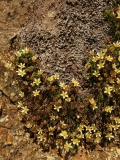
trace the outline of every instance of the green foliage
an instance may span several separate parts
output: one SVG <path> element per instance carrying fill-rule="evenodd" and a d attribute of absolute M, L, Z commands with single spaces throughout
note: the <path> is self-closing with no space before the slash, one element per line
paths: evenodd
<path fill-rule="evenodd" d="M 112 29 L 113 32 L 112 34 L 113 40 L 114 41 L 116 41 L 120 39 L 120 6 L 118 7 L 115 6 L 114 8 L 110 10 L 106 10 L 103 14 L 104 18 L 111 24 L 112 24 L 113 31 Z M 115 1 L 115 5 L 116 4 L 119 2 Z"/>
<path fill-rule="evenodd" d="M 114 4 L 116 5 L 120 4 L 120 0 L 113 0 Z"/>
<path fill-rule="evenodd" d="M 112 24 L 114 24 L 114 17 L 112 15 L 112 10 L 108 9 L 110 10 L 106 10 L 103 14 L 104 18 L 110 22 Z"/>

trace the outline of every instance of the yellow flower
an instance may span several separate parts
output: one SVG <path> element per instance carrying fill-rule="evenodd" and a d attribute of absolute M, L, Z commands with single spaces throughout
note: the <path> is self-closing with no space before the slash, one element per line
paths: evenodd
<path fill-rule="evenodd" d="M 54 76 L 51 76 L 47 78 L 48 82 L 49 80 L 50 82 L 54 80 Z"/>
<path fill-rule="evenodd" d="M 40 75 L 44 72 L 40 69 L 41 70 L 38 70 L 37 74 Z"/>
<path fill-rule="evenodd" d="M 32 61 L 35 61 L 38 57 L 38 55 L 34 55 L 32 58 Z"/>
<path fill-rule="evenodd" d="M 104 110 L 107 112 L 112 113 L 110 112 L 114 109 L 113 108 L 112 106 L 107 106 L 107 108 L 106 106 Z"/>
<path fill-rule="evenodd" d="M 43 129 L 40 128 L 36 131 L 38 131 L 38 134 L 42 134 L 43 133 Z"/>
<path fill-rule="evenodd" d="M 94 123 L 91 127 L 91 131 L 92 129 L 94 132 L 98 129 L 97 128 Z"/>
<path fill-rule="evenodd" d="M 55 127 L 50 126 L 48 129 L 49 133 L 51 131 L 54 131 Z"/>
<path fill-rule="evenodd" d="M 72 82 L 74 85 L 75 86 L 79 86 L 79 82 L 73 78 L 72 81 Z"/>
<path fill-rule="evenodd" d="M 66 89 L 67 85 L 65 83 L 61 83 L 61 81 L 59 86 L 64 89 Z"/>
<path fill-rule="evenodd" d="M 94 140 L 95 143 L 100 143 L 100 138 L 98 137 L 97 136 Z"/>
<path fill-rule="evenodd" d="M 110 95 L 112 90 L 112 87 L 110 86 L 106 87 L 105 88 L 104 94 L 105 93 Z"/>
<path fill-rule="evenodd" d="M 116 64 L 114 62 L 112 65 L 113 70 L 114 69 L 116 68 Z"/>
<path fill-rule="evenodd" d="M 13 63 L 9 63 L 9 62 L 5 64 L 5 67 L 9 69 L 11 68 L 12 64 Z"/>
<path fill-rule="evenodd" d="M 51 120 L 55 120 L 55 116 L 53 115 L 50 116 Z"/>
<path fill-rule="evenodd" d="M 109 131 L 113 131 L 112 130 L 114 127 L 114 125 L 110 124 L 106 127 L 108 127 Z"/>
<path fill-rule="evenodd" d="M 119 55 L 118 60 L 120 63 L 120 57 Z"/>
<path fill-rule="evenodd" d="M 94 50 L 91 50 L 90 53 L 90 55 L 94 55 Z"/>
<path fill-rule="evenodd" d="M 115 92 L 118 90 L 117 87 L 116 89 L 114 83 L 112 86 L 112 91 Z"/>
<path fill-rule="evenodd" d="M 18 51 L 17 53 L 14 54 L 19 58 L 20 56 L 21 58 L 22 53 Z"/>
<path fill-rule="evenodd" d="M 120 11 L 117 12 L 117 17 L 115 17 L 120 19 Z"/>
<path fill-rule="evenodd" d="M 77 138 L 82 139 L 84 138 L 84 134 L 80 133 L 82 134 L 77 134 L 76 136 Z"/>
<path fill-rule="evenodd" d="M 98 58 L 98 56 L 93 56 L 92 59 L 93 62 L 97 62 Z"/>
<path fill-rule="evenodd" d="M 120 124 L 120 118 L 119 117 L 115 117 L 114 119 L 116 123 L 116 124 Z"/>
<path fill-rule="evenodd" d="M 115 71 L 114 69 L 115 73 L 120 73 L 120 69 L 116 68 L 115 67 Z"/>
<path fill-rule="evenodd" d="M 18 74 L 19 75 L 22 77 L 26 74 L 25 70 L 19 69 L 17 70 L 19 71 L 16 71 Z"/>
<path fill-rule="evenodd" d="M 60 120 L 60 123 L 62 127 L 64 127 L 68 125 L 64 123 L 65 122 Z"/>
<path fill-rule="evenodd" d="M 114 47 L 120 47 L 120 42 L 117 41 L 116 43 L 113 43 Z"/>
<path fill-rule="evenodd" d="M 117 78 L 117 83 L 120 84 L 120 78 Z"/>
<path fill-rule="evenodd" d="M 82 134 L 83 129 L 84 131 L 84 125 L 80 124 L 78 128 L 77 126 L 77 131 L 81 133 Z"/>
<path fill-rule="evenodd" d="M 21 64 L 17 66 L 21 69 L 25 68 L 25 63 L 19 63 Z"/>
<path fill-rule="evenodd" d="M 90 139 L 92 136 L 92 134 L 88 133 L 85 134 L 86 138 Z"/>
<path fill-rule="evenodd" d="M 67 92 L 62 91 L 62 94 L 60 94 L 63 98 L 64 99 L 68 97 L 68 96 Z"/>
<path fill-rule="evenodd" d="M 39 92 L 41 91 L 36 90 L 34 91 L 33 92 L 34 97 L 35 96 L 39 95 Z"/>
<path fill-rule="evenodd" d="M 102 49 L 102 52 L 105 53 L 107 52 L 107 49 Z"/>
<path fill-rule="evenodd" d="M 87 127 L 86 125 L 86 130 L 89 131 L 90 134 L 92 129 L 91 126 L 88 125 Z"/>
<path fill-rule="evenodd" d="M 105 57 L 107 61 L 112 61 L 113 60 L 113 56 L 112 58 L 110 55 Z"/>
<path fill-rule="evenodd" d="M 31 83 L 31 86 L 35 86 L 35 84 L 33 83 Z"/>
<path fill-rule="evenodd" d="M 97 64 L 99 70 L 100 69 L 104 67 L 104 63 L 100 62 L 102 63 Z"/>
<path fill-rule="evenodd" d="M 98 131 L 95 133 L 96 137 L 101 137 L 101 133 L 102 132 Z"/>
<path fill-rule="evenodd" d="M 30 110 L 27 108 L 27 106 L 23 107 L 22 106 L 22 111 L 20 111 L 24 114 L 28 114 L 26 113 Z"/>
<path fill-rule="evenodd" d="M 114 125 L 113 130 L 115 130 L 119 129 L 120 125 Z"/>
<path fill-rule="evenodd" d="M 20 94 L 20 97 L 24 97 L 24 92 L 20 92 L 19 96 Z"/>
<path fill-rule="evenodd" d="M 23 104 L 20 100 L 18 103 L 18 107 L 17 105 L 18 108 L 23 107 Z"/>
<path fill-rule="evenodd" d="M 21 51 L 25 54 L 29 53 L 30 49 L 28 49 L 27 47 Z"/>
<path fill-rule="evenodd" d="M 77 139 L 72 139 L 72 142 L 73 144 L 78 146 L 80 141 Z"/>
<path fill-rule="evenodd" d="M 109 81 L 112 85 L 114 83 L 114 79 L 110 78 L 109 77 Z"/>
<path fill-rule="evenodd" d="M 97 54 L 97 55 L 99 59 L 103 59 L 105 54 L 101 52 L 100 52 L 98 53 Z"/>
<path fill-rule="evenodd" d="M 82 132 L 84 129 L 80 127 L 78 127 L 77 130 L 79 132 L 82 134 Z"/>
<path fill-rule="evenodd" d="M 65 140 L 68 136 L 67 131 L 62 131 L 59 135 L 63 137 Z"/>
<path fill-rule="evenodd" d="M 70 149 L 71 147 L 72 149 L 71 143 L 66 142 L 64 145 L 64 149 L 68 152 Z"/>
<path fill-rule="evenodd" d="M 40 134 L 38 137 L 39 141 L 42 141 L 46 139 L 43 134 Z"/>
<path fill-rule="evenodd" d="M 101 74 L 97 71 L 94 71 L 93 75 L 96 77 L 97 77 Z"/>
<path fill-rule="evenodd" d="M 59 113 L 60 108 L 61 108 L 63 107 L 54 105 L 54 110 L 57 110 Z"/>
<path fill-rule="evenodd" d="M 110 140 L 115 137 L 111 134 L 113 133 L 107 133 L 106 138 L 108 138 Z"/>
<path fill-rule="evenodd" d="M 92 105 L 97 103 L 95 101 L 92 97 L 91 99 L 89 99 L 90 104 L 92 104 Z"/>
<path fill-rule="evenodd" d="M 62 142 L 58 140 L 58 142 L 56 139 L 56 148 L 59 149 L 61 148 L 62 150 L 63 148 Z"/>
<path fill-rule="evenodd" d="M 50 127 L 48 128 L 49 134 L 49 135 L 53 135 L 54 127 Z"/>
<path fill-rule="evenodd" d="M 85 125 L 81 123 L 79 126 L 79 127 L 84 128 L 85 126 Z"/>
<path fill-rule="evenodd" d="M 97 109 L 98 108 L 96 104 L 94 104 L 91 106 L 93 110 Z"/>
<path fill-rule="evenodd" d="M 59 74 L 55 74 L 53 77 L 55 78 L 53 79 L 57 79 L 55 80 L 59 79 Z"/>
<path fill-rule="evenodd" d="M 34 84 L 39 85 L 41 83 L 40 78 L 36 79 L 35 77 L 33 83 Z"/>
<path fill-rule="evenodd" d="M 32 128 L 33 124 L 32 126 L 32 123 L 27 123 L 25 126 L 28 128 Z"/>
<path fill-rule="evenodd" d="M 71 98 L 69 97 L 65 99 L 66 102 L 70 102 L 71 100 Z"/>

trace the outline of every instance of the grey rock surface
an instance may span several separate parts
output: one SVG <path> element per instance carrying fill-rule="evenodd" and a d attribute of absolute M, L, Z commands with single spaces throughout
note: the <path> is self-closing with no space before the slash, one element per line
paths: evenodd
<path fill-rule="evenodd" d="M 45 72 L 51 75 L 55 73 L 59 73 L 62 81 L 70 81 L 74 77 L 80 81 L 84 75 L 84 67 L 87 60 L 89 56 L 89 52 L 92 48 L 98 51 L 102 48 L 104 42 L 104 38 L 110 35 L 110 25 L 104 20 L 103 16 L 103 12 L 107 9 L 112 8 L 112 0 L 108 1 L 104 0 L 72 0 L 53 1 L 55 0 L 49 1 L 44 1 L 38 0 L 33 14 L 26 23 L 24 27 L 17 37 L 18 43 L 22 42 L 25 46 L 30 47 L 39 55 L 39 59 L 44 63 L 43 68 Z M 48 9 L 45 8 L 48 4 Z"/>

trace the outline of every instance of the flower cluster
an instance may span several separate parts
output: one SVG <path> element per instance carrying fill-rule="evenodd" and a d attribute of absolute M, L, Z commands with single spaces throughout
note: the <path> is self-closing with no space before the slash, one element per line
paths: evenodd
<path fill-rule="evenodd" d="M 114 8 L 112 9 L 107 10 L 104 12 L 104 16 L 109 23 L 113 25 L 113 32 L 112 30 L 113 34 L 112 37 L 113 41 L 116 41 L 120 39 L 120 1 L 118 0 L 114 0 L 114 3 L 116 3 Z"/>
<path fill-rule="evenodd" d="M 114 120 L 114 119 L 120 115 L 119 111 L 120 101 L 120 41 L 116 41 L 109 45 L 106 45 L 104 49 L 96 54 L 93 50 L 91 51 L 90 52 L 90 57 L 89 61 L 86 66 L 87 70 L 87 77 L 89 80 L 90 84 L 92 84 L 92 86 L 94 98 L 92 97 L 89 98 L 89 104 L 92 109 L 96 112 L 96 116 L 98 115 L 97 123 L 100 123 L 99 128 L 101 125 L 102 130 L 102 134 L 105 135 L 105 138 L 110 141 L 118 137 L 118 132 L 115 131 L 119 129 L 120 125 L 116 124 Z M 101 118 L 101 120 L 98 119 L 99 115 Z M 113 117 L 115 118 L 110 118 Z"/>
<path fill-rule="evenodd" d="M 13 75 L 13 80 L 18 82 L 14 84 L 19 88 L 19 93 L 18 110 L 21 115 L 26 128 L 28 132 L 34 133 L 34 137 L 38 144 L 40 144 L 43 149 L 48 149 L 52 147 L 56 148 L 58 151 L 62 152 L 63 149 L 66 153 L 70 152 L 71 154 L 76 153 L 77 149 L 80 145 L 86 145 L 86 143 L 94 144 L 99 144 L 103 142 L 103 139 L 110 142 L 113 142 L 117 135 L 120 123 L 118 112 L 118 107 L 120 103 L 119 91 L 120 85 L 119 59 L 120 53 L 119 48 L 119 41 L 106 48 L 96 54 L 92 51 L 90 52 L 91 56 L 88 65 L 89 66 L 87 71 L 90 82 L 92 81 L 95 92 L 94 96 L 87 98 L 83 99 L 79 94 L 79 82 L 74 78 L 68 83 L 63 82 L 59 80 L 59 73 L 49 76 L 42 70 L 42 66 L 39 60 L 37 55 L 33 53 L 33 51 L 27 48 L 23 48 L 18 51 L 15 55 L 13 63 L 8 62 L 5 66 L 10 70 L 11 66 L 15 69 L 11 71 Z"/>
<path fill-rule="evenodd" d="M 27 129 L 30 132 L 34 133 L 36 139 L 38 143 L 45 149 L 51 147 L 55 147 L 59 150 L 65 150 L 66 152 L 76 150 L 79 145 L 83 142 L 85 138 L 84 133 L 87 122 L 86 117 L 84 123 L 80 125 L 82 118 L 82 112 L 84 115 L 84 108 L 80 108 L 82 103 L 81 99 L 78 94 L 79 86 L 79 82 L 74 78 L 70 80 L 72 81 L 68 84 L 59 80 L 59 74 L 57 73 L 51 76 L 47 76 L 42 69 L 42 64 L 41 66 L 37 55 L 33 53 L 29 48 L 23 48 L 15 53 L 15 57 L 13 62 L 6 65 L 7 68 L 10 68 L 13 64 L 14 68 L 13 74 L 17 83 L 14 85 L 17 85 L 19 89 L 19 95 L 20 99 L 18 102 L 18 110 L 21 115 Z M 81 132 L 79 127 L 83 127 L 82 128 Z M 74 134 L 75 130 L 77 132 Z"/>

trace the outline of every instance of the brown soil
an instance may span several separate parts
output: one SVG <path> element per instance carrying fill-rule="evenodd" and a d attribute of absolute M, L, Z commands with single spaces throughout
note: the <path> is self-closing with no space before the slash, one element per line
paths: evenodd
<path fill-rule="evenodd" d="M 14 36 L 18 34 L 22 28 L 23 25 L 25 21 L 28 17 L 31 12 L 33 12 L 33 6 L 34 0 L 17 0 L 1 0 L 0 3 L 0 35 L 1 39 L 0 44 L 0 52 L 5 53 L 7 52 L 10 46 L 10 41 Z"/>
<path fill-rule="evenodd" d="M 84 66 L 89 56 L 88 51 L 92 49 L 100 50 L 104 42 L 104 38 L 110 36 L 110 27 L 104 19 L 102 15 L 103 11 L 107 9 L 112 7 L 112 1 L 102 0 L 91 1 L 87 0 L 53 0 L 49 1 L 45 0 L 37 0 L 34 4 L 34 0 L 1 0 L 0 11 L 0 33 L 1 37 L 0 46 L 1 57 L 6 60 L 9 52 L 17 50 L 19 47 L 19 43 L 24 43 L 24 45 L 32 48 L 39 56 L 40 60 L 44 63 L 43 67 L 44 71 L 50 74 L 57 72 L 61 75 L 61 80 L 70 81 L 73 76 L 77 78 L 81 83 L 81 93 L 87 93 L 87 87 L 83 86 Z M 23 124 L 20 121 L 20 117 L 17 111 L 16 103 L 17 101 L 17 96 L 13 94 L 14 90 L 9 82 L 5 82 L 4 77 L 4 73 L 5 69 L 2 65 L 0 68 L 1 75 L 0 76 L 0 160 L 60 160 L 61 158 L 57 156 L 56 151 L 52 150 L 48 153 L 44 153 L 39 146 L 35 144 L 29 134 L 24 132 Z M 82 153 L 80 148 L 78 154 L 73 157 L 69 157 L 70 160 L 87 160 L 91 159 L 98 160 L 118 160 L 120 157 L 120 150 L 111 146 L 104 148 L 98 146 L 95 150 L 90 152 L 83 150 Z"/>

